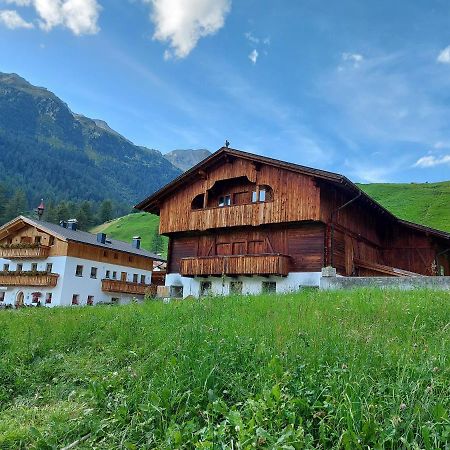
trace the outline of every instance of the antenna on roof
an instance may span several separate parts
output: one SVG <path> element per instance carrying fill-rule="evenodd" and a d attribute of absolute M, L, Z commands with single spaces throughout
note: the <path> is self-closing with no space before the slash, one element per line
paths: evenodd
<path fill-rule="evenodd" d="M 227 139 L 225 142 L 225 147 L 228 148 L 229 148 L 230 144 L 230 143 Z"/>

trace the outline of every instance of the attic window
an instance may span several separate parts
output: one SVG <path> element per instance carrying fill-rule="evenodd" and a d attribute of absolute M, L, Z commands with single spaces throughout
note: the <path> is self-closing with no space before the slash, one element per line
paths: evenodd
<path fill-rule="evenodd" d="M 49 246 L 53 246 L 55 242 L 55 238 L 54 236 L 50 236 L 49 239 Z"/>

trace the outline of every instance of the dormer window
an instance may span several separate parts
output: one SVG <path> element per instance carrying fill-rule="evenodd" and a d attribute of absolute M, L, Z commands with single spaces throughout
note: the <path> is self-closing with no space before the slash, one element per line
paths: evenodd
<path fill-rule="evenodd" d="M 231 204 L 231 196 L 229 195 L 223 195 L 225 196 L 220 196 L 219 199 L 218 205 L 219 207 L 230 206 Z"/>

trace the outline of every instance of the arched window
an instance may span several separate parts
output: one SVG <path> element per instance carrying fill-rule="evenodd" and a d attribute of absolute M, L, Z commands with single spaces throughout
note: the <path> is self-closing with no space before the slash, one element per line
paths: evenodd
<path fill-rule="evenodd" d="M 191 207 L 191 209 L 194 210 L 202 209 L 204 205 L 204 195 L 203 193 L 198 195 L 192 200 Z"/>

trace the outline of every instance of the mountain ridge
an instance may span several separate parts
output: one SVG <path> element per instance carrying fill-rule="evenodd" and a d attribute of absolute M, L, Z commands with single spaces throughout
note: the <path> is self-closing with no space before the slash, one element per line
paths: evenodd
<path fill-rule="evenodd" d="M 48 89 L 33 85 L 17 74 L 0 73 L 0 171 L 3 181 L 11 190 L 21 188 L 26 192 L 28 200 L 32 205 L 41 198 L 100 201 L 109 198 L 131 205 L 163 186 L 182 172 L 169 162 L 160 152 L 135 145 L 107 125 L 105 121 L 90 118 L 72 112 L 67 104 Z"/>

